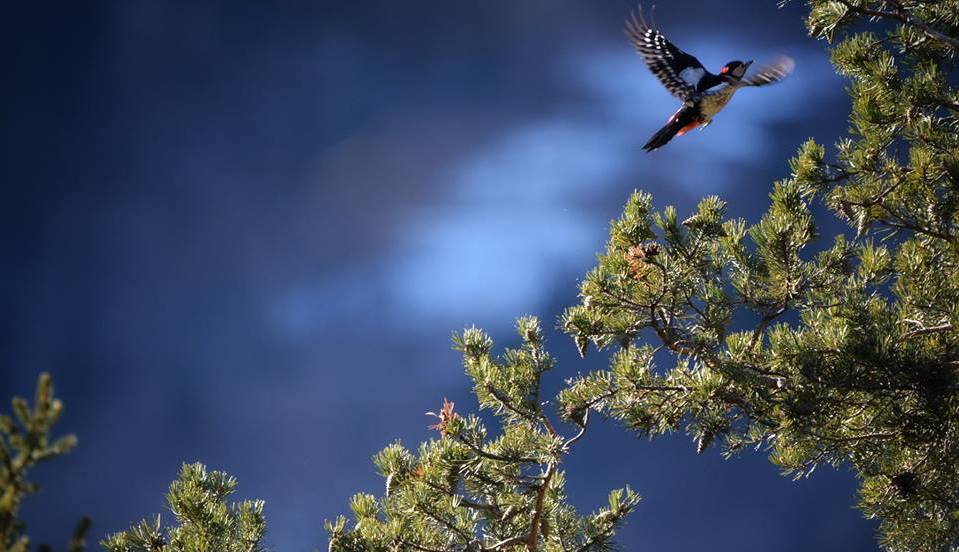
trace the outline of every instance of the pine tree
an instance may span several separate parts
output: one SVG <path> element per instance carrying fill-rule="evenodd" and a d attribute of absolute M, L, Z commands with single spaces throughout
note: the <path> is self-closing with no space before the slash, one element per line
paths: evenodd
<path fill-rule="evenodd" d="M 867 517 L 880 519 L 880 541 L 887 550 L 941 550 L 959 547 L 959 209 L 959 96 L 955 83 L 959 30 L 959 1 L 811 1 L 808 25 L 811 35 L 834 42 L 831 59 L 839 72 L 851 79 L 851 135 L 836 145 L 834 154 L 810 140 L 791 162 L 792 176 L 775 184 L 768 211 L 756 225 L 724 218 L 724 202 L 706 197 L 691 216 L 682 220 L 673 207 L 654 214 L 651 196 L 637 191 L 612 227 L 606 253 L 581 285 L 581 304 L 566 311 L 562 324 L 584 352 L 589 345 L 617 348 L 610 368 L 575 380 L 560 398 L 568 411 L 594 407 L 622 421 L 631 430 L 648 436 L 685 428 L 701 451 L 718 439 L 727 455 L 749 446 L 769 449 L 771 460 L 794 478 L 809 475 L 821 463 L 852 466 L 860 478 L 859 505 Z M 831 247 L 809 251 L 818 233 L 811 208 L 822 203 L 850 226 L 850 235 L 835 235 Z M 755 319 L 750 330 L 733 320 Z"/>
<path fill-rule="evenodd" d="M 63 403 L 55 398 L 51 379 L 48 373 L 39 375 L 33 407 L 22 397 L 12 398 L 13 416 L 0 415 L 0 552 L 27 552 L 31 543 L 24 531 L 24 525 L 18 516 L 23 499 L 39 490 L 38 486 L 27 479 L 29 471 L 36 465 L 67 453 L 77 444 L 76 436 L 68 435 L 52 440 L 51 433 L 54 425 L 58 422 L 63 410 Z M 69 552 L 82 552 L 85 548 L 85 536 L 90 527 L 90 519 L 83 518 L 78 523 L 68 546 Z M 49 550 L 49 547 L 40 545 L 40 550 Z"/>
<path fill-rule="evenodd" d="M 516 323 L 523 345 L 494 358 L 492 340 L 480 330 L 470 328 L 454 339 L 455 347 L 463 353 L 465 366 L 481 408 L 492 411 L 498 422 L 498 435 L 491 436 L 477 415 L 462 416 L 455 412 L 453 403 L 445 401 L 434 427 L 441 436 L 421 445 L 415 455 L 397 443 L 381 451 L 373 460 L 385 480 L 385 494 L 380 498 L 361 493 L 352 498 L 353 524 L 343 517 L 327 525 L 331 551 L 500 551 L 520 549 L 554 551 L 592 551 L 609 549 L 614 531 L 640 500 L 629 488 L 609 492 L 608 505 L 588 515 L 579 515 L 564 497 L 564 473 L 559 467 L 561 460 L 585 434 L 590 414 L 586 408 L 565 418 L 576 431 L 566 436 L 553 422 L 540 397 L 541 377 L 555 366 L 552 358 L 545 352 L 539 320 L 527 316 Z"/>
<path fill-rule="evenodd" d="M 168 506 L 177 522 L 175 526 L 164 528 L 160 515 L 140 521 L 128 530 L 110 536 L 102 541 L 101 545 L 109 552 L 261 552 L 265 550 L 261 542 L 266 530 L 266 522 L 263 514 L 264 502 L 260 500 L 250 500 L 228 505 L 227 499 L 236 489 L 236 479 L 223 472 L 207 470 L 201 463 L 183 464 L 178 479 L 173 482 L 167 495 Z"/>

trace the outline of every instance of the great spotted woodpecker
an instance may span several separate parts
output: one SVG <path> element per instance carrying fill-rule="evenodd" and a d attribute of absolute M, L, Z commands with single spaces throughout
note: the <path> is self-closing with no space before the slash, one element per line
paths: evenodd
<path fill-rule="evenodd" d="M 753 62 L 732 61 L 723 66 L 718 75 L 710 73 L 696 58 L 676 47 L 659 30 L 647 24 L 641 13 L 639 17 L 632 15 L 626 22 L 626 34 L 651 71 L 668 90 L 672 94 L 684 102 L 679 110 L 671 116 L 666 125 L 661 129 L 644 145 L 643 149 L 650 152 L 663 146 L 675 136 L 680 136 L 697 127 L 705 128 L 717 113 L 723 109 L 738 89 L 747 86 L 762 86 L 775 83 L 786 77 L 794 68 L 794 61 L 786 55 L 748 78 L 744 78 L 746 71 Z"/>

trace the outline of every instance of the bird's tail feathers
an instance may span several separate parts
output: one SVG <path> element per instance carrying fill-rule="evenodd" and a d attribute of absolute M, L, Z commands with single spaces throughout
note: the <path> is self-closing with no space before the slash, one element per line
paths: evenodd
<path fill-rule="evenodd" d="M 664 127 L 657 131 L 643 147 L 644 151 L 651 152 L 665 145 L 694 121 L 695 117 L 694 113 L 690 110 L 683 108 L 672 116 Z"/>

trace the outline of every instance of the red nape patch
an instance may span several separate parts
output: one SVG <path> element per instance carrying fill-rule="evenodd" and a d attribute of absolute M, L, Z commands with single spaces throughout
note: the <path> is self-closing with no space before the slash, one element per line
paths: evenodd
<path fill-rule="evenodd" d="M 677 136 L 681 136 L 694 129 L 701 125 L 704 121 L 701 119 L 696 119 L 690 123 L 685 126 L 677 132 Z"/>
<path fill-rule="evenodd" d="M 725 74 L 729 72 L 729 68 L 728 66 L 724 66 L 721 70 L 721 74 Z"/>

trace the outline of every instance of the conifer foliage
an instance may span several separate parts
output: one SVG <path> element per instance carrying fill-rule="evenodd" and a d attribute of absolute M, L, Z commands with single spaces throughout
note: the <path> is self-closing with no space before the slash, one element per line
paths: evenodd
<path fill-rule="evenodd" d="M 354 520 L 351 524 L 343 516 L 328 525 L 331 551 L 500 551 L 509 550 L 582 551 L 607 550 L 616 527 L 640 500 L 629 488 L 610 491 L 608 505 L 588 515 L 579 515 L 564 497 L 564 473 L 559 467 L 561 460 L 585 434 L 589 419 L 586 409 L 567 419 L 574 430 L 566 436 L 555 426 L 540 397 L 540 379 L 555 363 L 544 350 L 540 322 L 527 316 L 516 324 L 523 344 L 497 358 L 492 355 L 493 342 L 484 332 L 470 328 L 454 339 L 455 347 L 463 353 L 466 372 L 472 379 L 481 408 L 493 411 L 500 428 L 492 437 L 477 415 L 462 416 L 453 411 L 453 403 L 445 401 L 435 428 L 441 436 L 421 445 L 416 455 L 397 443 L 381 451 L 373 460 L 385 480 L 385 494 L 379 498 L 366 494 L 355 495 L 351 502 Z"/>
<path fill-rule="evenodd" d="M 756 225 L 725 218 L 723 201 L 707 197 L 690 217 L 681 220 L 675 209 L 653 212 L 651 196 L 637 191 L 612 227 L 606 253 L 581 285 L 581 304 L 566 311 L 562 324 L 584 352 L 590 344 L 618 349 L 610 368 L 574 380 L 561 398 L 568 412 L 597 407 L 640 434 L 652 435 L 685 428 L 701 451 L 718 439 L 727 455 L 749 446 L 768 449 L 772 461 L 794 477 L 809 475 L 821 463 L 852 466 L 861 480 L 859 505 L 868 517 L 880 519 L 880 542 L 889 550 L 943 550 L 959 545 L 959 106 L 955 62 L 959 49 L 959 1 L 831 1 L 813 0 L 807 24 L 812 35 L 837 43 L 831 53 L 836 69 L 851 80 L 851 136 L 838 142 L 833 154 L 810 140 L 791 162 L 792 177 L 775 184 L 768 211 Z M 829 247 L 810 250 L 819 233 L 810 209 L 820 202 L 851 226 L 849 235 L 836 235 Z M 755 321 L 743 332 L 740 320 Z"/>
<path fill-rule="evenodd" d="M 76 436 L 68 435 L 53 439 L 51 435 L 53 427 L 58 422 L 63 410 L 63 403 L 55 398 L 51 377 L 45 373 L 39 376 L 32 409 L 27 399 L 16 397 L 12 400 L 13 416 L 0 415 L 0 552 L 26 552 L 31 544 L 24 531 L 24 526 L 18 516 L 20 507 L 24 498 L 38 491 L 38 486 L 27 479 L 28 472 L 38 464 L 67 453 L 77 444 Z M 69 552 L 82 552 L 85 547 L 85 537 L 91 522 L 85 518 L 78 523 L 68 546 Z M 47 546 L 41 546 L 40 550 L 49 550 Z"/>
<path fill-rule="evenodd" d="M 168 506 L 178 524 L 164 528 L 160 515 L 139 522 L 126 531 L 115 534 L 103 540 L 100 544 L 109 552 L 260 552 L 265 550 L 261 542 L 266 530 L 266 525 L 263 513 L 264 501 L 252 500 L 228 504 L 227 499 L 236 489 L 236 480 L 224 472 L 207 470 L 202 464 L 183 464 L 178 479 L 171 484 L 167 497 Z"/>

